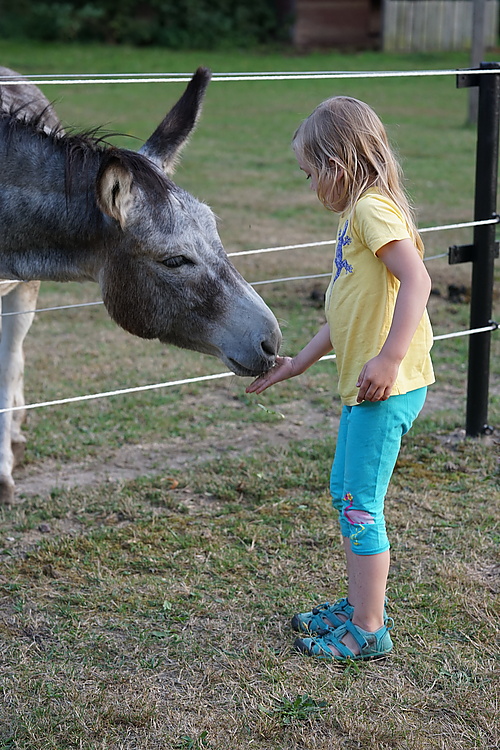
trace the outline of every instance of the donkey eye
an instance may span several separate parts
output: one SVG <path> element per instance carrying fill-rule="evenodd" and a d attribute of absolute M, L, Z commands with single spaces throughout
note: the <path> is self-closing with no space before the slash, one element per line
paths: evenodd
<path fill-rule="evenodd" d="M 162 260 L 162 264 L 169 268 L 177 268 L 183 265 L 192 265 L 192 261 L 187 257 L 182 255 L 174 256 Z"/>

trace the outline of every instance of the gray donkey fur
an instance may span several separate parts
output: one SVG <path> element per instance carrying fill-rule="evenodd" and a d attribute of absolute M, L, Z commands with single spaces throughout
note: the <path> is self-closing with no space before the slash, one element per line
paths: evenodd
<path fill-rule="evenodd" d="M 211 73 L 199 67 L 182 96 L 138 153 L 106 145 L 98 135 L 66 135 L 50 103 L 35 86 L 22 80 L 14 86 L 0 84 L 0 277 L 17 283 L 0 286 L 4 312 L 34 310 L 40 280 L 92 280 L 98 282 L 106 308 L 116 323 L 132 334 L 217 356 L 237 375 L 254 376 L 272 367 L 282 338 L 275 318 L 259 296 L 234 268 L 223 249 L 211 209 L 170 181 L 177 156 L 196 124 Z M 23 341 L 34 316 L 28 313 L 4 317 L 0 351 L 0 409 L 23 405 Z M 11 502 L 14 496 L 13 468 L 14 456 L 26 441 L 20 430 L 23 410 L 0 414 L 0 502 Z M 1 67 L 0 76 L 18 75 Z"/>

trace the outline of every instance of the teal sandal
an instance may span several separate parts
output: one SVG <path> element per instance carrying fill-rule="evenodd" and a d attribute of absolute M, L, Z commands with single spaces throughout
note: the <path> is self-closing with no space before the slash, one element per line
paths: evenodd
<path fill-rule="evenodd" d="M 344 624 L 345 620 L 350 620 L 354 611 L 354 607 L 348 602 L 347 598 L 342 598 L 331 604 L 327 602 L 316 607 L 311 611 L 294 615 L 291 621 L 291 626 L 294 631 L 311 635 L 321 635 L 329 630 L 334 629 Z M 344 614 L 344 619 L 339 618 L 337 614 Z"/>
<path fill-rule="evenodd" d="M 295 648 L 306 655 L 339 662 L 345 662 L 349 660 L 366 660 L 387 655 L 394 648 L 389 632 L 393 627 L 392 618 L 387 618 L 383 627 L 374 632 L 369 632 L 355 626 L 350 619 L 334 630 L 331 629 L 319 636 L 312 638 L 297 638 L 294 643 Z M 354 654 L 341 640 L 349 631 L 359 646 L 360 654 Z M 329 646 L 334 647 L 340 655 L 332 653 Z"/>
<path fill-rule="evenodd" d="M 354 608 L 349 602 L 347 598 L 342 598 L 331 604 L 327 602 L 316 607 L 311 611 L 294 615 L 291 621 L 291 626 L 294 631 L 307 634 L 312 636 L 321 635 L 331 629 L 334 629 L 344 624 L 346 620 L 351 620 L 354 612 Z M 387 618 L 385 607 L 384 608 L 383 617 L 385 622 Z M 339 614 L 343 615 L 343 618 L 339 617 Z"/>

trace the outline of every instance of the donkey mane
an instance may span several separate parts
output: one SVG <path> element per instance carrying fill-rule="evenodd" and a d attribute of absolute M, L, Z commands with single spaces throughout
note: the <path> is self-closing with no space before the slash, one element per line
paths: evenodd
<path fill-rule="evenodd" d="M 41 109 L 36 108 L 32 111 L 31 106 L 36 104 L 36 102 L 24 102 L 20 104 L 13 104 L 8 108 L 2 109 L 2 100 L 0 97 L 0 117 L 14 118 L 18 121 L 31 128 L 35 132 L 41 132 L 47 134 L 49 131 L 45 123 L 46 117 L 49 112 L 53 111 L 53 104 L 49 103 Z M 64 133 L 61 123 L 60 122 L 59 124 L 50 130 L 55 135 Z"/>
<path fill-rule="evenodd" d="M 63 159 L 66 197 L 70 198 L 72 194 L 72 186 L 84 182 L 93 185 L 111 161 L 117 162 L 132 175 L 133 183 L 148 193 L 154 193 L 167 197 L 174 184 L 145 156 L 137 152 L 115 146 L 109 143 L 108 138 L 121 134 L 108 132 L 99 127 L 79 132 L 65 132 L 60 125 L 48 131 L 43 125 L 43 113 L 23 116 L 24 107 L 12 107 L 8 112 L 0 112 L 0 124 L 4 122 L 7 150 L 15 142 L 27 139 L 28 147 L 47 149 L 52 153 L 61 155 Z"/>

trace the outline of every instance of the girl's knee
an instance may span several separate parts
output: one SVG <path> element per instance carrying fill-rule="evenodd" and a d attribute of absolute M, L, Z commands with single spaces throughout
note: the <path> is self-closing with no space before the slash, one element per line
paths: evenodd
<path fill-rule="evenodd" d="M 342 535 L 349 538 L 352 551 L 356 554 L 365 555 L 377 554 L 390 548 L 386 530 L 385 519 L 383 513 L 374 514 L 364 509 L 355 507 L 354 498 L 349 492 L 343 498 L 340 516 L 340 523 Z"/>

